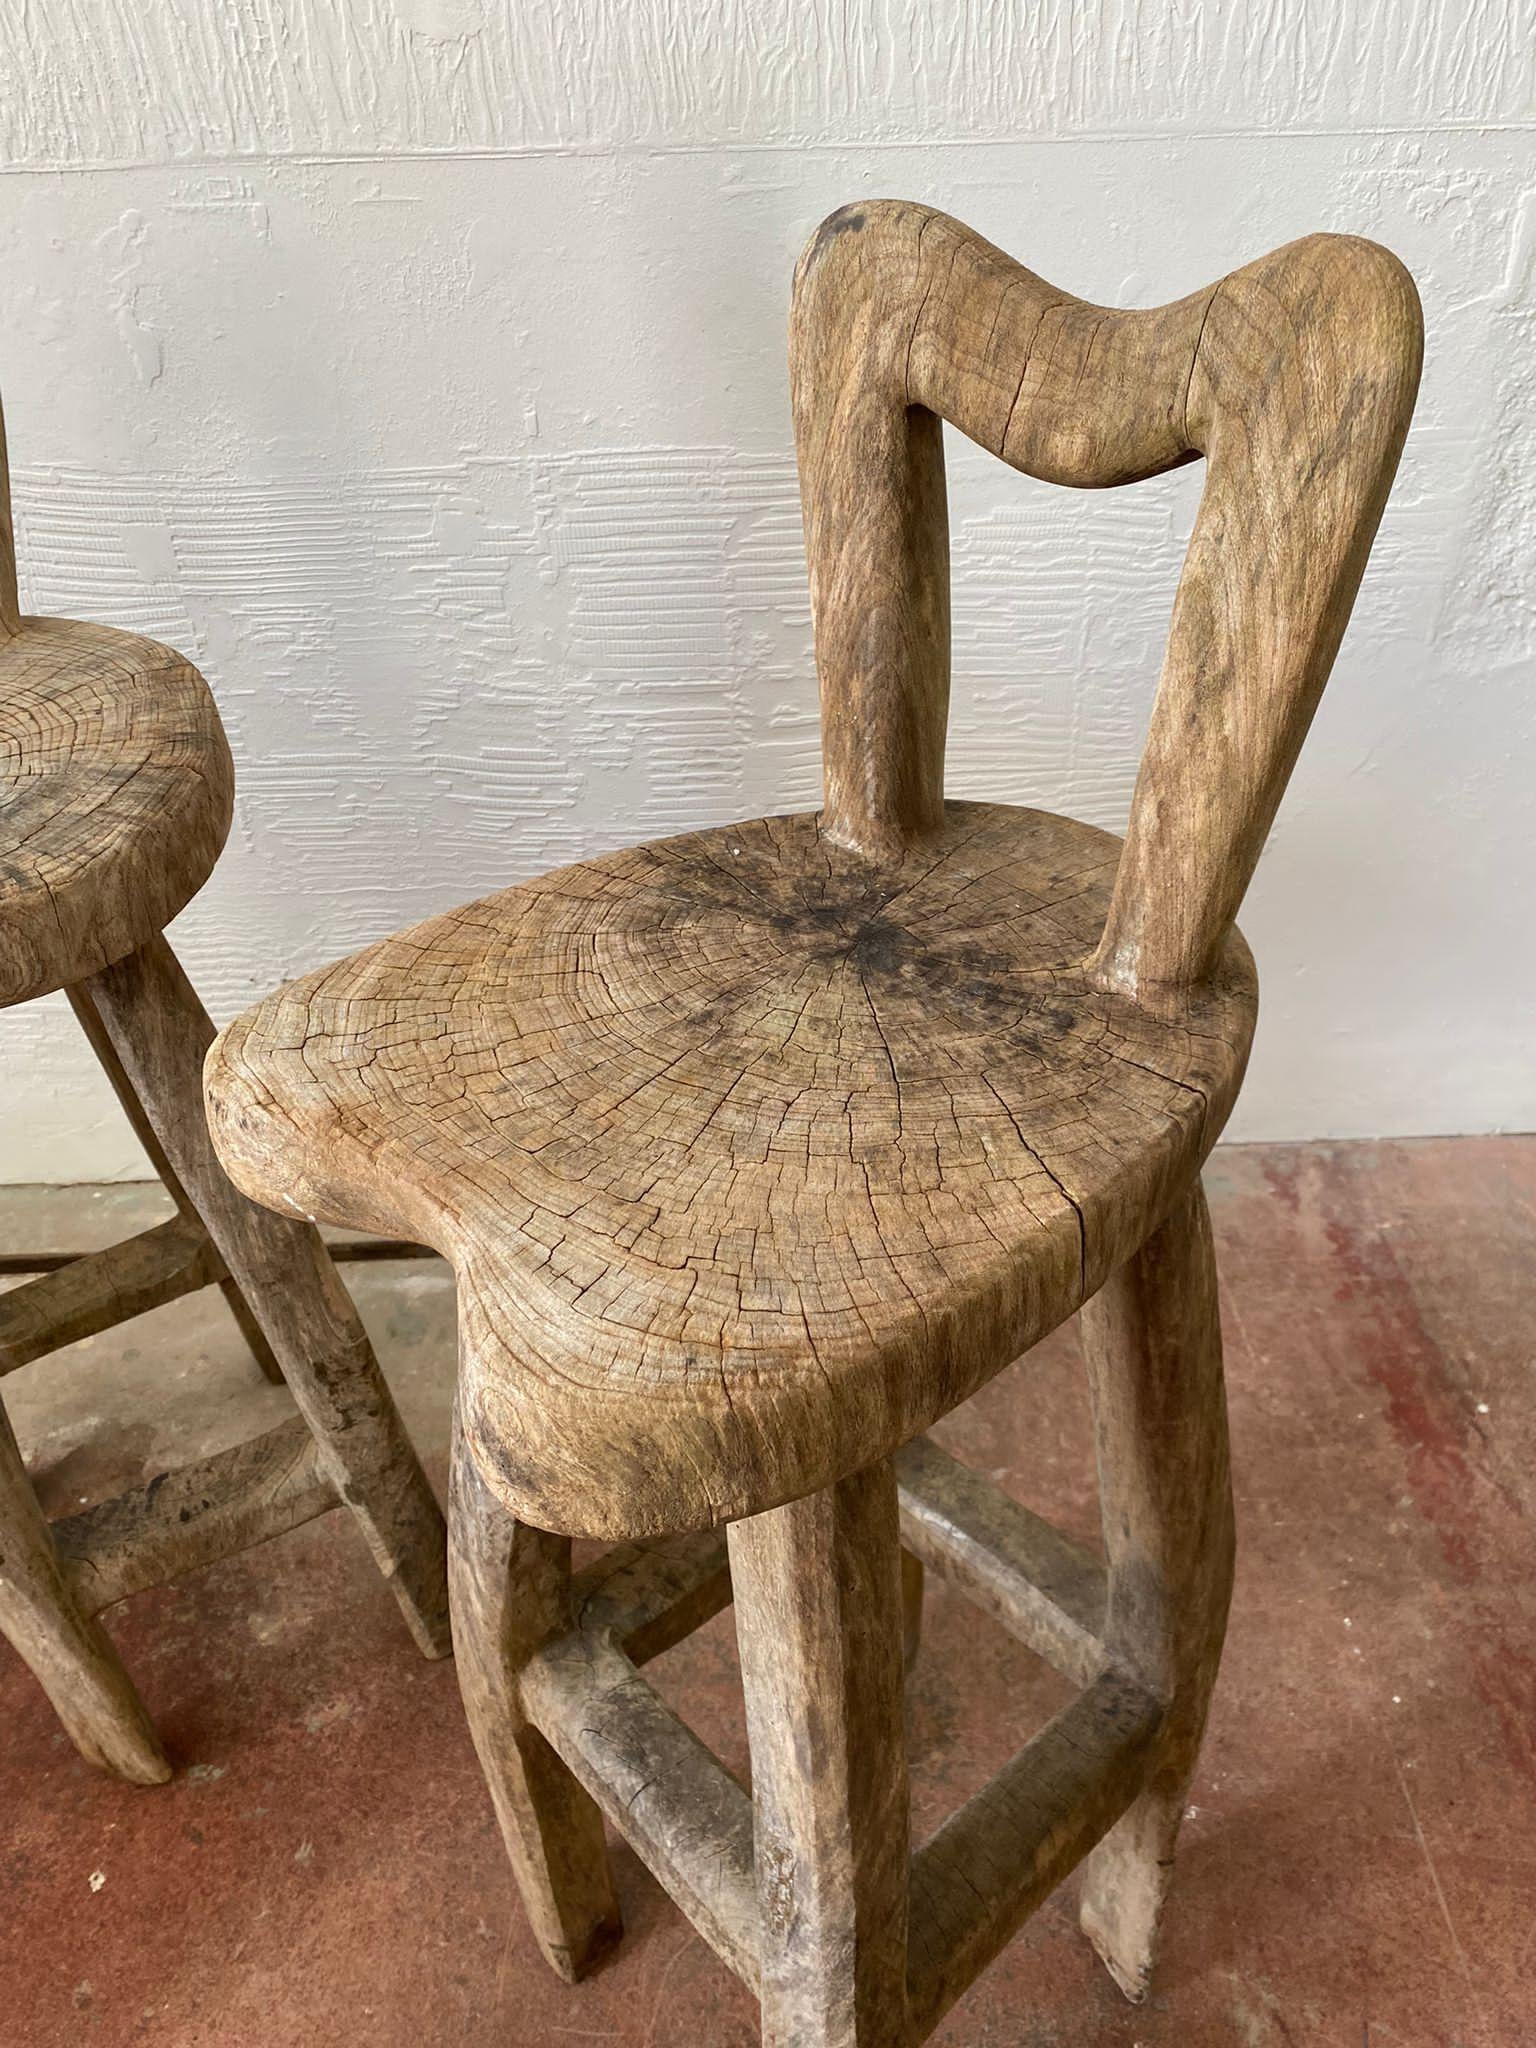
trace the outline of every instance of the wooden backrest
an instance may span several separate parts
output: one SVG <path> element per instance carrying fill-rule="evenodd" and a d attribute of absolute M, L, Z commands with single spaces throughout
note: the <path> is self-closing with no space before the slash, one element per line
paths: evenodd
<path fill-rule="evenodd" d="M 950 659 L 948 544 L 941 419 L 1035 478 L 1089 488 L 1136 481 L 1205 455 L 1209 475 L 1174 603 L 1170 635 L 1110 912 L 1093 970 L 1104 985 L 1145 998 L 1203 980 L 1237 911 L 1341 639 L 1400 453 L 1418 385 L 1423 324 L 1412 278 L 1387 250 L 1350 236 L 1316 235 L 1286 246 L 1180 302 L 1140 313 L 1095 307 L 1054 289 L 953 219 L 917 205 L 884 200 L 840 209 L 819 228 L 797 266 L 791 324 L 791 378 L 822 701 L 826 832 L 837 842 L 883 860 L 941 823 Z"/>

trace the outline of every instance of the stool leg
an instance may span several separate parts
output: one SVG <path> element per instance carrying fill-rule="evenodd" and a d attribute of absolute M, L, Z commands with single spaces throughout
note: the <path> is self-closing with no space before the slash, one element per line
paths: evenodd
<path fill-rule="evenodd" d="M 203 1108 L 200 1073 L 214 1029 L 163 935 L 71 991 L 78 1012 L 90 1014 L 112 1049 L 165 1155 L 277 1358 L 295 1401 L 316 1439 L 323 1468 L 355 1516 L 423 1654 L 445 1656 L 449 1648 L 444 1520 L 390 1395 L 360 1319 L 313 1225 L 277 1215 L 247 1200 L 225 1176 L 212 1147 Z"/>
<path fill-rule="evenodd" d="M 68 992 L 75 1015 L 135 1134 L 160 1179 L 182 1215 L 202 1223 L 195 1206 L 179 1180 L 91 999 L 81 988 Z M 235 1282 L 227 1276 L 218 1283 L 243 1337 L 264 1376 L 272 1383 L 282 1383 L 282 1371 L 259 1325 Z"/>
<path fill-rule="evenodd" d="M 1222 1648 L 1232 1581 L 1234 1536 L 1214 1258 L 1204 1195 L 1198 1181 L 1155 1234 L 1082 1311 L 1082 1331 L 1094 1407 L 1104 1532 L 1110 1568 L 1107 1640 L 1168 1705 L 1148 1786 L 1088 1860 L 1082 1910 L 1083 1927 L 1128 1998 L 1140 2000 L 1148 1988 L 1160 1916 L 1171 1881 L 1176 1840 Z"/>
<path fill-rule="evenodd" d="M 464 1441 L 456 1409 L 450 1479 L 450 1594 L 457 1673 L 465 1711 L 528 1918 L 545 1958 L 565 1981 L 577 1982 L 622 1932 L 599 1809 L 540 1733 L 522 1714 L 519 1692 L 520 1671 L 533 1651 L 570 1625 L 570 1541 L 519 1523 L 486 1489 Z"/>
<path fill-rule="evenodd" d="M 903 1613 L 896 1486 L 887 1460 L 814 1495 L 730 1526 L 729 1547 L 752 1765 L 757 1882 L 761 1914 L 761 2002 L 764 2048 L 889 2048 L 904 2040 L 909 1833 L 903 1713 Z"/>
<path fill-rule="evenodd" d="M 149 1718 L 101 1623 L 81 1609 L 57 1557 L 48 1524 L 39 1507 L 5 1410 L 0 1404 L 0 1630 L 38 1679 L 75 1747 L 88 1762 L 138 1784 L 164 1783 L 172 1773 Z"/>

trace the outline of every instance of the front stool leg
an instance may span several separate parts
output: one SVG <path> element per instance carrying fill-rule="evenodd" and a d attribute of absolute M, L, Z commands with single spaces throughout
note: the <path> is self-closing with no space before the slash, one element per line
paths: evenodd
<path fill-rule="evenodd" d="M 905 2039 L 909 1823 L 903 1715 L 903 1602 L 896 1484 L 888 1459 L 807 1498 L 733 1524 L 727 1532 L 752 1764 L 756 1875 L 761 1917 L 762 2038 L 766 2048 L 891 2048 Z"/>
<path fill-rule="evenodd" d="M 322 1466 L 358 1522 L 420 1649 L 431 1657 L 449 1653 L 443 1516 L 399 1417 L 358 1314 L 313 1224 L 276 1215 L 243 1197 L 222 1171 L 208 1132 L 202 1098 L 202 1063 L 214 1033 L 207 1014 L 162 935 L 71 991 L 78 1011 L 93 1012 L 174 1171 L 273 1351 L 300 1411 L 316 1439 Z"/>
<path fill-rule="evenodd" d="M 1233 1573 L 1234 1531 L 1214 1257 L 1204 1193 L 1197 1181 L 1157 1231 L 1082 1311 L 1082 1333 L 1094 1409 L 1104 1535 L 1109 1563 L 1108 1645 L 1167 1703 L 1152 1774 L 1143 1792 L 1088 1859 L 1081 1924 L 1122 1989 L 1135 2001 L 1146 1994 L 1187 1791 L 1200 1746 L 1224 1637 Z"/>
<path fill-rule="evenodd" d="M 599 1809 L 522 1711 L 518 1681 L 528 1658 L 554 1635 L 571 1626 L 570 1541 L 522 1524 L 488 1491 L 465 1444 L 456 1406 L 450 1471 L 449 1580 L 457 1674 L 466 1715 L 529 1921 L 548 1963 L 568 1982 L 577 1982 L 622 1932 Z"/>
<path fill-rule="evenodd" d="M 100 1622 L 81 1608 L 59 1560 L 48 1525 L 27 1475 L 8 1417 L 0 1403 L 0 1630 L 40 1682 L 72 1742 L 85 1760 L 140 1785 L 167 1781 L 172 1773 L 150 1719 Z"/>

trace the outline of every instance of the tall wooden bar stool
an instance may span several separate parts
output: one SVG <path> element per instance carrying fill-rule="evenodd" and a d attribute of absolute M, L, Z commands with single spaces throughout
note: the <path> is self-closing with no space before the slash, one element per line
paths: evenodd
<path fill-rule="evenodd" d="M 139 1784 L 165 1781 L 171 1770 L 148 1716 L 97 1615 L 127 1595 L 296 1526 L 347 1501 L 424 1654 L 449 1650 L 443 1518 L 398 1416 L 363 1328 L 312 1223 L 256 1207 L 233 1188 L 215 1158 L 203 1112 L 200 1069 L 214 1030 L 162 933 L 211 873 L 229 827 L 234 783 L 227 743 L 208 687 L 183 657 L 147 639 L 85 623 L 19 616 L 3 431 L 0 435 L 0 1008 L 63 989 L 178 1211 L 173 1221 L 0 1294 L 0 1374 L 209 1283 L 220 1284 L 263 1370 L 291 1387 L 300 1415 L 264 1436 L 49 1524 L 42 1514 L 0 1405 L 0 1631 L 34 1672 L 82 1756 Z"/>
<path fill-rule="evenodd" d="M 886 201 L 843 209 L 818 231 L 797 271 L 790 352 L 824 719 L 826 806 L 627 849 L 505 891 L 295 982 L 228 1029 L 207 1068 L 215 1140 L 234 1178 L 258 1199 L 434 1243 L 457 1270 L 463 1336 L 449 1535 L 454 1634 L 467 1710 L 532 1924 L 553 1967 L 575 1979 L 619 1929 L 603 1845 L 605 1813 L 762 2003 L 764 2041 L 799 2048 L 916 2042 L 1085 1854 L 1084 1926 L 1122 1987 L 1141 1996 L 1225 1627 L 1233 1541 L 1214 1271 L 1199 1170 L 1236 1097 L 1255 1017 L 1254 971 L 1232 921 L 1330 666 L 1392 478 L 1416 389 L 1422 330 L 1412 281 L 1383 249 L 1331 235 L 1301 241 L 1166 309 L 1125 314 L 1071 300 L 941 213 Z M 942 418 L 1032 476 L 1087 488 L 1132 482 L 1205 454 L 1209 469 L 1125 842 L 1058 816 L 942 796 L 949 646 Z M 1078 1682 L 1080 1695 L 913 1855 L 902 1731 L 903 1544 Z M 1096 1420 L 1108 1570 L 941 1452 L 922 1432 L 1080 1307 Z M 636 1671 L 728 1597 L 733 1584 L 752 1759 L 750 1799 Z M 572 1536 L 611 1537 L 620 1547 L 573 1580 Z"/>

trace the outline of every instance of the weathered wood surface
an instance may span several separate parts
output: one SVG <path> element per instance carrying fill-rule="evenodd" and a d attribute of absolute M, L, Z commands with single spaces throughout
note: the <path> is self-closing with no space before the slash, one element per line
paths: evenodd
<path fill-rule="evenodd" d="M 919 1438 L 895 1458 L 904 1541 L 927 1565 L 961 1585 L 969 1599 L 1068 1677 L 1085 1686 L 1097 1676 L 1105 1661 L 1106 1574 L 1102 1565 L 1049 1524 L 950 1457 L 929 1439 Z"/>
<path fill-rule="evenodd" d="M 1122 1671 L 1108 1670 L 1056 1716 L 994 1779 L 952 1816 L 912 1860 L 908 1984 L 910 2038 L 919 2042 L 1132 1800 L 1142 1782 L 1163 1711 L 1158 1700 Z"/>
<path fill-rule="evenodd" d="M 847 206 L 824 222 L 799 262 L 791 334 L 791 373 L 822 695 L 827 836 L 885 861 L 944 828 L 943 765 L 950 664 L 947 536 L 940 418 L 1030 476 L 1095 488 L 1146 478 L 1204 454 L 1208 464 L 1110 915 L 1093 958 L 1098 979 L 1147 1000 L 1203 981 L 1215 968 L 1339 643 L 1400 454 L 1418 384 L 1423 326 L 1413 280 L 1388 251 L 1353 236 L 1314 235 L 1284 247 L 1175 304 L 1140 313 L 1089 305 L 1047 284 L 953 219 L 928 207 L 878 201 Z"/>
<path fill-rule="evenodd" d="M 757 1892 L 760 1911 L 762 2031 L 765 2048 L 881 2048 L 904 2040 L 909 1856 L 907 1771 L 903 1719 L 903 1625 L 896 1488 L 890 1464 L 885 1461 L 810 1497 L 731 1526 L 729 1540 L 752 1769 Z"/>
<path fill-rule="evenodd" d="M 0 1008 L 63 988 L 180 1214 L 172 1223 L 53 1271 L 0 1297 L 0 1375 L 212 1281 L 220 1286 L 263 1371 L 290 1380 L 305 1421 L 48 1526 L 41 1514 L 7 1419 L 0 1407 L 0 1628 L 39 1678 L 82 1755 L 137 1782 L 161 1782 L 170 1770 L 146 1713 L 93 1612 L 132 1591 L 286 1528 L 344 1497 L 353 1508 L 423 1650 L 441 1655 L 449 1643 L 443 1520 L 395 1412 L 364 1331 L 311 1226 L 272 1217 L 243 1200 L 217 1165 L 202 1110 L 201 1064 L 213 1030 L 164 941 L 163 930 L 208 877 L 228 831 L 234 789 L 230 754 L 212 697 L 194 668 L 170 648 L 101 626 L 20 616 L 3 430 L 0 434 Z"/>
<path fill-rule="evenodd" d="M 163 936 L 71 991 L 78 1009 L 90 1005 L 177 1176 L 262 1330 L 317 1444 L 321 1468 L 352 1511 L 419 1647 L 428 1655 L 446 1655 L 449 1642 L 444 1521 L 378 1366 L 364 1328 L 311 1223 L 267 1213 L 241 1196 L 220 1169 L 201 1110 L 198 1076 L 213 1028 Z"/>
<path fill-rule="evenodd" d="M 183 1217 L 206 1235 L 206 1228 L 195 1203 L 179 1177 L 148 1108 L 136 1088 L 85 984 L 70 987 L 67 993 L 76 1018 L 154 1170 Z M 237 1283 L 220 1262 L 219 1286 L 246 1342 L 266 1378 L 275 1383 L 282 1382 L 281 1369 L 262 1328 Z M 190 1105 L 184 1115 L 203 1120 L 200 1102 Z"/>
<path fill-rule="evenodd" d="M 0 1402 L 0 1629 L 42 1686 L 72 1743 L 87 1761 L 137 1784 L 161 1784 L 172 1772 L 152 1724 L 102 1625 L 77 1597 L 29 1481 L 7 1416 Z"/>
<path fill-rule="evenodd" d="M 1412 281 L 1385 250 L 1345 236 L 1310 236 L 1167 308 L 1126 314 L 1071 299 L 933 209 L 876 201 L 842 209 L 817 232 L 797 271 L 790 363 L 823 711 L 826 800 L 820 815 L 766 818 L 606 855 L 433 920 L 283 989 L 224 1033 L 207 1064 L 211 1116 L 231 1174 L 260 1201 L 433 1244 L 457 1271 L 462 1339 L 460 1468 L 489 1529 L 493 1496 L 520 1517 L 489 1578 L 523 1577 L 475 1639 L 511 1642 L 471 1710 L 489 1773 L 524 1773 L 512 1839 L 547 1952 L 563 1954 L 559 1900 L 588 1927 L 601 1894 L 591 1815 L 565 1775 L 529 1793 L 531 1717 L 736 1967 L 759 1942 L 765 2040 L 798 2048 L 917 2039 L 1094 1841 L 1085 1922 L 1123 1985 L 1140 1990 L 1220 1641 L 1230 1555 L 1215 1309 L 1197 1173 L 1239 1089 L 1255 1017 L 1252 963 L 1232 923 L 1334 657 L 1395 468 L 1418 382 L 1422 327 Z M 1038 811 L 944 801 L 950 604 L 941 419 L 1037 478 L 1097 488 L 1209 458 L 1125 842 Z M 900 1560 L 892 1454 L 1103 1288 L 1086 1317 L 1108 1525 L 1109 1578 L 1024 1511 L 990 1499 L 927 1446 L 905 1452 L 907 1540 L 1088 1688 L 914 1859 L 910 1953 L 900 1657 L 920 1604 L 919 1574 Z M 726 1597 L 707 1544 L 659 1564 L 632 1552 L 582 1598 L 595 1627 L 573 1628 L 566 1535 L 643 1539 L 727 1523 L 753 1758 L 760 1937 L 747 1930 L 743 1798 L 623 1658 Z"/>
<path fill-rule="evenodd" d="M 444 1251 L 459 1275 L 465 1426 L 490 1484 L 531 1524 L 620 1540 L 705 1526 L 808 1491 L 909 1439 L 1074 1310 L 1196 1168 L 1224 1119 L 1246 1056 L 1254 999 L 1246 952 L 1234 941 L 1219 976 L 1171 1021 L 1090 984 L 1083 966 L 1102 930 L 1118 849 L 1108 835 L 1039 813 L 956 803 L 936 840 L 884 869 L 827 843 L 810 816 L 772 820 L 612 854 L 435 921 L 298 983 L 229 1028 L 208 1063 L 211 1118 L 222 1157 L 248 1193 L 337 1223 L 420 1238 Z"/>
<path fill-rule="evenodd" d="M 732 1602 L 726 1535 L 717 1530 L 689 1534 L 659 1542 L 623 1545 L 608 1551 L 573 1579 L 573 1611 L 578 1626 L 611 1636 L 631 1663 L 638 1666 L 662 1654 Z"/>
<path fill-rule="evenodd" d="M 1221 1654 L 1233 1577 L 1234 1533 L 1215 1265 L 1205 1198 L 1198 1183 L 1084 1312 L 1082 1327 L 1094 1409 L 1104 1533 L 1110 1568 L 1106 1637 L 1110 1653 L 1162 1701 L 1165 1711 L 1151 1778 L 1135 1803 L 1090 1860 L 1083 1900 L 1083 1925 L 1127 1996 L 1138 2000 L 1148 1989 L 1160 1914 L 1172 1877 L 1175 1846 Z"/>
<path fill-rule="evenodd" d="M 725 1962 L 755 1988 L 758 1970 L 758 1912 L 754 1885 L 752 1802 L 710 1751 L 645 1681 L 611 1639 L 585 1628 L 555 1638 L 531 1659 L 522 1676 L 522 1705 L 584 1788 Z"/>
<path fill-rule="evenodd" d="M 221 1279 L 224 1265 L 197 1220 L 179 1216 L 128 1239 L 76 1259 L 0 1295 L 0 1376 L 42 1356 Z"/>
<path fill-rule="evenodd" d="M 0 1008 L 65 987 L 155 936 L 191 899 L 213 868 L 232 816 L 234 771 L 213 698 L 196 670 L 180 654 L 146 638 L 97 625 L 20 615 L 7 457 L 0 423 Z"/>
<path fill-rule="evenodd" d="M 196 670 L 174 651 L 148 640 L 101 626 L 29 617 L 0 642 L 0 1008 L 63 988 L 149 941 L 182 909 L 206 880 L 224 843 L 232 813 L 233 776 L 228 749 L 211 695 Z"/>
<path fill-rule="evenodd" d="M 438 1245 L 460 1274 L 467 1427 L 489 1481 L 517 1513 L 544 1526 L 623 1538 L 718 1522 L 804 1493 L 895 1449 L 1091 1295 L 1196 1171 L 1236 1095 L 1253 1023 L 1252 973 L 1230 923 L 1333 656 L 1405 431 L 1419 367 L 1418 303 L 1400 264 L 1364 241 L 1314 236 L 1158 313 L 1116 314 L 1061 295 L 941 214 L 884 202 L 835 215 L 801 261 L 793 320 L 792 369 L 824 713 L 828 800 L 823 816 L 768 819 L 612 854 L 449 914 L 291 986 L 226 1032 L 209 1067 L 213 1110 L 230 1170 L 257 1198 Z M 1207 452 L 1211 460 L 1127 843 L 1040 813 L 942 802 L 948 631 L 940 414 L 1030 473 L 1080 485 L 1122 482 Z"/>
<path fill-rule="evenodd" d="M 541 1950 L 556 1972 L 572 1983 L 585 1974 L 622 1931 L 598 1808 L 525 1712 L 521 1688 L 529 1662 L 544 1644 L 572 1626 L 570 1541 L 519 1524 L 486 1489 L 466 1449 L 456 1410 L 450 1476 L 450 1594 L 456 1669 L 464 1709 L 526 1912 Z"/>
<path fill-rule="evenodd" d="M 78 1511 L 50 1524 L 54 1544 L 82 1609 L 93 1614 L 146 1587 L 163 1582 L 287 1532 L 339 1505 L 335 1487 L 321 1468 L 318 1447 L 302 1417 L 296 1417 L 261 1436 L 155 1478 L 99 1504 Z"/>

